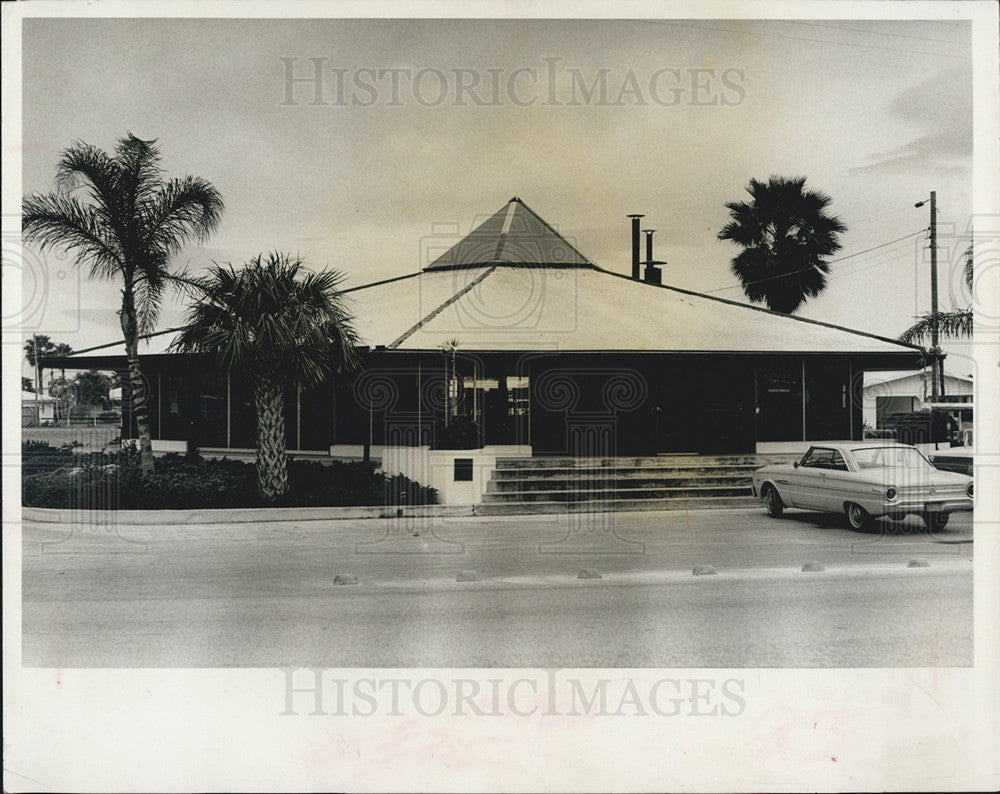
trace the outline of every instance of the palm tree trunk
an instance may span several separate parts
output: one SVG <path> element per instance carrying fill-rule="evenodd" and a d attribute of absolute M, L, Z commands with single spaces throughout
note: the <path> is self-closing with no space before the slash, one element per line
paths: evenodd
<path fill-rule="evenodd" d="M 127 283 L 123 293 L 122 310 L 120 320 L 124 336 L 130 384 L 132 410 L 136 421 L 140 459 L 140 469 L 143 474 L 152 474 L 154 470 L 150 428 L 147 408 L 145 382 L 140 368 L 138 356 L 138 325 L 136 317 L 134 299 L 130 287 Z"/>
<path fill-rule="evenodd" d="M 273 502 L 285 495 L 288 489 L 284 400 L 284 392 L 279 381 L 272 378 L 262 376 L 255 385 L 255 402 L 257 417 L 257 463 L 258 486 L 260 495 L 265 502 Z"/>

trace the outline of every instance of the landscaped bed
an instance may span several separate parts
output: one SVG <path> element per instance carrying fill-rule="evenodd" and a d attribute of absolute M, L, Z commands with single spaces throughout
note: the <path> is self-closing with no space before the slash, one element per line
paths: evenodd
<path fill-rule="evenodd" d="M 226 459 L 204 459 L 195 452 L 184 455 L 169 454 L 155 460 L 154 474 L 142 476 L 137 452 L 130 450 L 82 454 L 71 447 L 55 448 L 40 442 L 25 442 L 22 448 L 22 501 L 25 506 L 50 508 L 149 509 L 245 508 L 271 506 L 293 507 L 426 505 L 436 503 L 436 492 L 401 475 L 388 477 L 371 462 L 340 462 L 288 461 L 289 493 L 277 503 L 265 504 L 258 495 L 256 470 L 253 463 Z"/>

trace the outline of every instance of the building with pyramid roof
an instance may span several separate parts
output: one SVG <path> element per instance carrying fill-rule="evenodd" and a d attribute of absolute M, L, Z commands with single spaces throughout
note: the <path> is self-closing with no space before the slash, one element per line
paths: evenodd
<path fill-rule="evenodd" d="M 433 235 L 425 244 L 425 266 L 418 272 L 346 290 L 363 347 L 364 368 L 349 382 L 328 384 L 289 398 L 288 449 L 338 455 L 379 454 L 384 447 L 443 446 L 459 443 L 456 427 L 474 433 L 473 447 L 514 448 L 536 455 L 625 456 L 665 453 L 749 453 L 774 450 L 793 442 L 862 438 L 862 388 L 864 371 L 919 369 L 919 348 L 863 332 L 783 314 L 661 284 L 649 250 L 645 276 L 638 278 L 638 221 L 633 222 L 633 277 L 602 269 L 516 196 L 464 236 Z M 218 372 L 197 357 L 165 353 L 173 333 L 163 332 L 140 349 L 151 392 L 152 437 L 162 442 L 181 439 L 199 447 L 231 450 L 254 447 L 254 414 L 249 386 Z M 67 367 L 124 369 L 124 348 L 119 344 L 62 359 Z"/>

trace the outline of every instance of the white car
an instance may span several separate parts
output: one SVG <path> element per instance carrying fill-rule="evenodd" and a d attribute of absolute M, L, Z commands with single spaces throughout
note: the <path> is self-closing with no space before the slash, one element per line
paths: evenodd
<path fill-rule="evenodd" d="M 909 514 L 919 515 L 931 531 L 944 528 L 951 512 L 973 510 L 973 479 L 967 475 L 937 469 L 915 447 L 891 442 L 838 442 L 813 445 L 797 463 L 765 466 L 753 474 L 753 493 L 764 501 L 768 515 L 779 518 L 786 507 L 846 514 L 851 528 L 858 529 L 868 528 L 875 518 L 883 516 L 899 521 Z"/>

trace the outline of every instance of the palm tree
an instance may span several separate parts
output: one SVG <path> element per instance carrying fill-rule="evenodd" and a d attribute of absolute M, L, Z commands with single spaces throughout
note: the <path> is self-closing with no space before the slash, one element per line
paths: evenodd
<path fill-rule="evenodd" d="M 56 246 L 76 253 L 79 265 L 87 264 L 91 278 L 122 280 L 122 306 L 119 315 L 128 365 L 133 414 L 136 420 L 142 472 L 152 472 L 153 464 L 145 389 L 138 356 L 139 335 L 153 330 L 165 288 L 175 277 L 169 272 L 169 260 L 190 240 L 204 240 L 218 225 L 224 206 L 218 191 L 207 181 L 189 176 L 164 182 L 156 140 L 143 141 L 130 133 L 119 140 L 113 154 L 79 141 L 63 152 L 57 168 L 57 191 L 51 194 L 32 194 L 24 197 L 22 226 L 25 239 L 38 243 L 42 249 Z M 83 196 L 75 194 L 76 188 L 83 188 Z"/>
<path fill-rule="evenodd" d="M 186 326 L 172 345 L 176 351 L 209 353 L 223 372 L 239 372 L 253 383 L 257 425 L 257 469 L 259 493 L 266 503 L 274 503 L 288 491 L 285 419 L 285 392 L 289 387 L 311 388 L 332 375 L 352 370 L 357 362 L 355 347 L 359 342 L 338 286 L 344 278 L 340 271 L 307 272 L 301 259 L 277 252 L 255 257 L 238 271 L 230 264 L 212 266 L 206 276 L 191 282 L 197 296 L 188 311 Z"/>
<path fill-rule="evenodd" d="M 971 306 L 965 310 L 939 311 L 936 315 L 929 313 L 919 316 L 917 322 L 900 335 L 899 340 L 906 343 L 915 344 L 922 344 L 930 338 L 933 325 L 936 321 L 939 334 L 946 337 L 959 338 L 971 338 L 973 334 L 973 314 Z M 973 288 L 973 251 L 971 243 L 964 253 L 965 259 L 963 274 L 965 283 L 971 294 Z"/>
<path fill-rule="evenodd" d="M 62 342 L 55 345 L 51 353 L 52 356 L 65 357 L 71 355 L 74 349 L 67 343 Z M 60 367 L 61 377 L 65 381 L 65 367 Z"/>
<path fill-rule="evenodd" d="M 766 184 L 751 178 L 747 190 L 753 201 L 725 203 L 732 219 L 718 234 L 719 240 L 730 240 L 744 248 L 731 262 L 731 270 L 739 280 L 747 297 L 753 302 L 766 304 L 770 309 L 789 314 L 795 312 L 808 298 L 817 296 L 825 287 L 829 266 L 825 259 L 841 248 L 838 237 L 847 227 L 835 216 L 829 215 L 824 211 L 831 202 L 830 197 L 822 193 L 805 189 L 805 177 L 788 178 L 771 176 Z"/>
<path fill-rule="evenodd" d="M 56 350 L 56 346 L 48 335 L 35 334 L 25 342 L 24 348 L 26 360 L 32 368 L 35 376 L 35 390 L 37 394 L 42 394 L 41 373 L 41 363 L 44 358 L 50 355 Z"/>
<path fill-rule="evenodd" d="M 898 337 L 901 342 L 923 346 L 926 341 L 933 338 L 933 330 L 936 324 L 939 335 L 948 338 L 971 338 L 973 334 L 973 312 L 971 306 L 966 309 L 924 314 L 919 316 L 916 322 Z M 973 246 L 971 242 L 964 252 L 963 280 L 972 294 L 974 277 L 973 264 Z M 944 376 L 943 367 L 939 365 L 935 367 L 938 380 L 936 392 L 944 396 Z M 941 349 L 924 350 L 923 360 L 940 360 Z"/>

